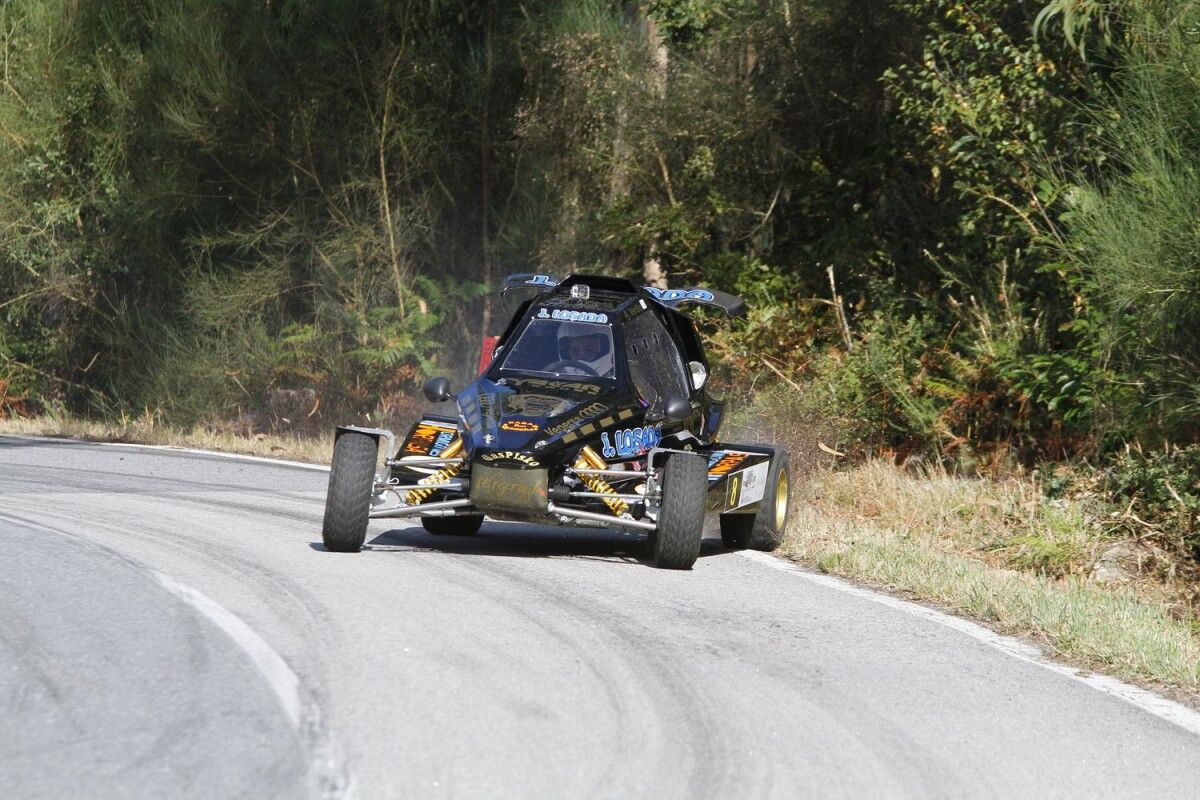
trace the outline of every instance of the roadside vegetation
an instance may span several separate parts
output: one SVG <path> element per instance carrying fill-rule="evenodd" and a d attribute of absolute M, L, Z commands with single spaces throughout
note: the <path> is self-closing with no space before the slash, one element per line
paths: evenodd
<path fill-rule="evenodd" d="M 228 429 L 220 430 L 202 426 L 183 428 L 166 425 L 150 416 L 99 421 L 68 415 L 63 416 L 47 414 L 34 417 L 0 419 L 0 435 L 53 437 L 95 442 L 111 442 L 152 445 L 209 450 L 318 464 L 328 464 L 333 450 L 333 430 L 323 434 L 262 434 L 246 435 Z"/>
<path fill-rule="evenodd" d="M 745 296 L 751 311 L 742 321 L 703 318 L 718 390 L 745 413 L 733 422 L 790 444 L 795 462 L 814 465 L 789 554 L 821 567 L 946 605 L 1041 639 L 1066 656 L 1125 676 L 1194 690 L 1200 601 L 1200 6 L 1188 0 L 668 0 L 499 3 L 495 0 L 276 2 L 10 0 L 0 5 L 0 412 L 3 430 L 174 443 L 323 461 L 332 425 L 350 420 L 402 425 L 420 408 L 414 392 L 431 374 L 471 375 L 482 335 L 498 333 L 510 310 L 493 291 L 504 273 L 594 271 L 661 285 L 707 285 Z"/>
<path fill-rule="evenodd" d="M 1194 617 L 1195 567 L 1171 551 L 1128 534 L 1110 509 L 1089 499 L 1051 499 L 1037 480 L 1010 478 L 998 482 L 949 475 L 938 469 L 909 474 L 887 462 L 874 461 L 845 470 L 818 472 L 794 497 L 796 512 L 783 553 L 819 569 L 946 608 L 981 621 L 1002 632 L 1030 636 L 1054 655 L 1077 665 L 1162 689 L 1193 702 L 1200 698 L 1200 629 Z"/>

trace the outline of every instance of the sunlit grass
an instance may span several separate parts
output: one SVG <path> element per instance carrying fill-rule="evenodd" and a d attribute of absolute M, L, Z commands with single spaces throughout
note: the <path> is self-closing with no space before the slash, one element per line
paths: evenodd
<path fill-rule="evenodd" d="M 1177 688 L 1193 696 L 1200 694 L 1200 639 L 1193 621 L 1171 614 L 1172 591 L 1148 578 L 1120 586 L 1090 581 L 1088 571 L 1097 551 L 1109 542 L 1078 506 L 1045 500 L 1032 483 L 1015 479 L 1005 482 L 957 479 L 941 474 L 913 477 L 888 464 L 876 462 L 844 471 L 816 473 L 799 497 L 784 554 L 828 572 L 928 601 L 977 619 L 1007 633 L 1030 635 L 1066 661 L 1144 684 Z"/>

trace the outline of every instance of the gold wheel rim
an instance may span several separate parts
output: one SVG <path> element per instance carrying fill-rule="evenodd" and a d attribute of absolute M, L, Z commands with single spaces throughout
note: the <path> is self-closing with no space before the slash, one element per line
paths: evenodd
<path fill-rule="evenodd" d="M 782 531 L 786 522 L 788 509 L 788 474 L 786 469 L 781 469 L 778 478 L 775 499 L 775 519 L 777 531 Z"/>

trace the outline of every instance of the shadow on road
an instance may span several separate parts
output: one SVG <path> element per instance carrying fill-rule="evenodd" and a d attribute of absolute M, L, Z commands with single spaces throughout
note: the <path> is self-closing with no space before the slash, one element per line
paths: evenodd
<path fill-rule="evenodd" d="M 383 532 L 364 545 L 363 552 L 416 552 L 487 556 L 539 558 L 548 557 L 567 557 L 606 561 L 615 563 L 650 564 L 649 547 L 644 536 L 607 531 L 487 522 L 475 536 L 431 535 L 419 527 L 399 528 Z M 706 539 L 702 545 L 700 558 L 727 553 L 718 540 Z M 315 542 L 310 545 L 314 550 L 325 551 L 323 544 Z"/>

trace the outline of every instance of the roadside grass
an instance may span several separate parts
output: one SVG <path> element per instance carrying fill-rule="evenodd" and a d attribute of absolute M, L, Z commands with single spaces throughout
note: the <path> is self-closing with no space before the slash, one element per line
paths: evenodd
<path fill-rule="evenodd" d="M 1030 636 L 1066 662 L 1160 689 L 1195 703 L 1200 699 L 1200 630 L 1193 610 L 1180 602 L 1183 587 L 1173 584 L 1155 564 L 1159 556 L 1150 550 L 1140 570 L 1119 581 L 1101 582 L 1091 575 L 1096 561 L 1121 541 L 1108 534 L 1085 503 L 1046 499 L 1034 482 L 1024 479 L 993 481 L 956 478 L 936 471 L 914 477 L 887 462 L 875 461 L 841 471 L 819 470 L 794 491 L 792 526 L 782 554 L 821 570 L 932 603 L 983 621 L 1001 632 Z"/>
<path fill-rule="evenodd" d="M 49 414 L 30 418 L 0 418 L 0 434 L 35 435 L 103 442 L 123 442 L 204 449 L 321 464 L 329 463 L 333 446 L 332 431 L 320 435 L 276 434 L 259 433 L 248 436 L 235 431 L 203 426 L 182 428 L 164 424 L 152 415 L 109 421 L 97 421 Z"/>
<path fill-rule="evenodd" d="M 956 611 L 1006 633 L 1030 636 L 1064 661 L 1159 689 L 1200 705 L 1200 623 L 1188 598 L 1194 589 L 1176 576 L 1169 555 L 1141 542 L 1129 542 L 1104 525 L 1104 510 L 1079 500 L 1048 500 L 1034 481 L 1021 477 L 1001 481 L 957 478 L 935 469 L 913 475 L 882 460 L 839 469 L 819 467 L 794 484 L 792 525 L 780 554 L 824 571 Z M 333 435 L 243 434 L 201 426 L 185 429 L 165 425 L 151 415 L 106 423 L 48 414 L 32 419 L 0 419 L 0 433 L 188 447 L 328 464 Z M 1117 547 L 1134 548 L 1138 558 L 1117 581 L 1100 582 L 1094 574 L 1097 562 Z"/>

